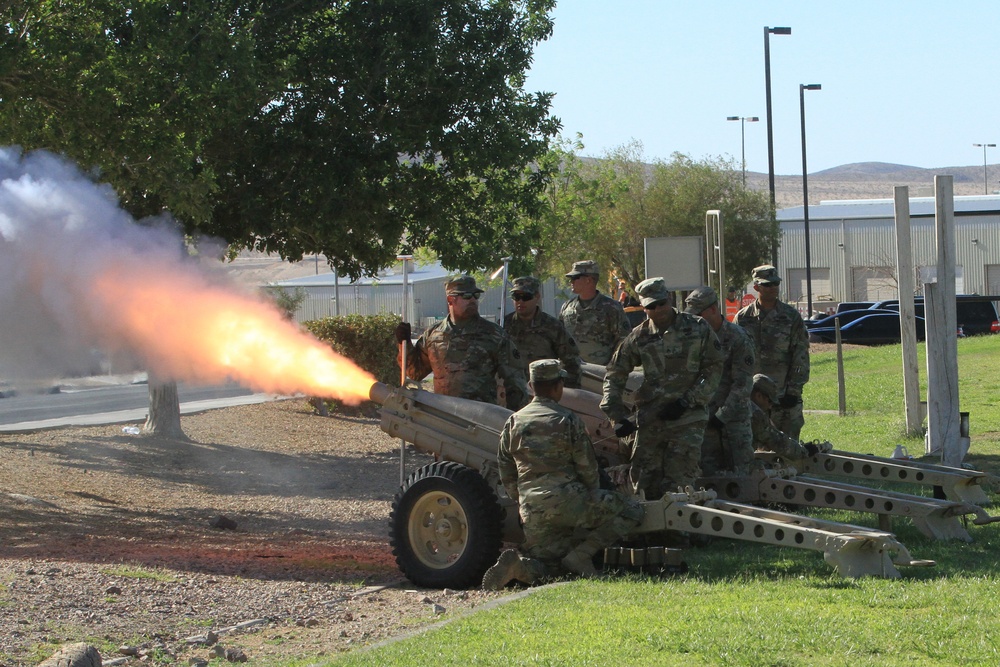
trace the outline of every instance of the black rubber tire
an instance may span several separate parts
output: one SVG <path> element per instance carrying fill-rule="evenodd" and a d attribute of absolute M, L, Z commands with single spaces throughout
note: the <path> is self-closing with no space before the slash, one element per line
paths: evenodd
<path fill-rule="evenodd" d="M 405 576 L 416 585 L 431 588 L 449 588 L 462 589 L 479 586 L 486 570 L 495 563 L 501 550 L 504 513 L 492 488 L 475 470 L 455 462 L 437 462 L 424 466 L 411 474 L 394 498 L 389 520 L 390 544 L 398 566 Z"/>

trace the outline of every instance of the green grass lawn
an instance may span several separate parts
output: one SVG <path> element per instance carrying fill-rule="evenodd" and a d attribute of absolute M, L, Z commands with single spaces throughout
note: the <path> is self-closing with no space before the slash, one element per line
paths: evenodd
<path fill-rule="evenodd" d="M 903 520 L 895 521 L 896 534 L 915 557 L 937 560 L 934 568 L 902 568 L 902 579 L 841 579 L 817 552 L 723 540 L 687 552 L 688 573 L 664 579 L 630 576 L 598 581 L 575 581 L 541 590 L 520 600 L 461 619 L 421 635 L 378 648 L 349 653 L 323 665 L 727 665 L 739 666 L 872 665 L 1000 665 L 1000 524 L 968 527 L 974 543 L 932 541 Z M 914 455 L 923 453 L 923 440 L 904 437 L 900 347 L 893 346 L 845 352 L 848 416 L 808 414 L 803 439 L 830 439 L 838 449 L 888 456 L 897 444 L 904 444 Z M 996 397 L 1000 366 L 1000 336 L 959 340 L 960 409 L 970 412 L 972 446 L 968 462 L 994 473 L 1000 472 L 1000 412 Z M 837 410 L 836 353 L 813 355 L 812 376 L 804 395 L 806 409 Z M 821 510 L 809 514 L 875 527 L 874 516 Z M 921 376 L 926 372 L 921 350 Z"/>

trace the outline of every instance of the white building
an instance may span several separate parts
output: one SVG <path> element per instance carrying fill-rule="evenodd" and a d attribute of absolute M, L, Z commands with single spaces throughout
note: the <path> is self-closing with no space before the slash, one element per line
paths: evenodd
<path fill-rule="evenodd" d="M 359 314 L 363 315 L 390 314 L 402 315 L 403 301 L 403 275 L 399 267 L 372 278 L 363 278 L 357 281 L 339 279 L 334 272 L 307 276 L 271 283 L 265 289 L 293 292 L 299 287 L 306 292 L 306 298 L 295 313 L 295 320 L 299 322 L 340 315 Z M 458 273 L 444 269 L 438 262 L 424 266 L 411 266 L 407 276 L 410 299 L 407 305 L 407 318 L 418 331 L 447 316 L 448 309 L 444 286 L 449 277 Z M 507 292 L 502 289 L 499 278 L 490 285 L 476 282 L 485 291 L 480 300 L 480 314 L 491 321 L 499 322 L 502 299 L 506 299 L 505 313 L 513 312 L 513 305 Z M 550 314 L 557 314 L 566 297 L 564 291 L 556 288 L 555 281 L 550 279 L 543 284 L 542 310 Z"/>
<path fill-rule="evenodd" d="M 809 207 L 809 238 L 813 310 L 827 310 L 825 302 L 856 301 L 872 301 L 898 297 L 895 278 L 895 228 L 893 200 L 825 201 Z M 956 259 L 956 293 L 1000 294 L 1000 195 L 955 196 Z M 804 313 L 807 290 L 803 206 L 778 210 L 777 216 L 782 232 L 777 264 L 783 278 L 783 298 L 790 302 L 797 302 Z M 918 272 L 921 267 L 936 265 L 935 234 L 935 201 L 933 197 L 910 198 L 913 261 Z M 920 289 L 919 272 L 915 280 Z"/>

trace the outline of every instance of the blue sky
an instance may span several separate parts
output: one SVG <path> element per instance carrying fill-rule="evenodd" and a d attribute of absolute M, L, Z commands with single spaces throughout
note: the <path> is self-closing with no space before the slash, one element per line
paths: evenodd
<path fill-rule="evenodd" d="M 767 146 L 763 43 L 764 26 L 791 26 L 792 35 L 770 35 L 770 49 L 775 165 L 776 174 L 801 174 L 802 166 L 799 84 L 821 83 L 822 90 L 805 92 L 808 169 L 810 173 L 847 163 L 877 161 L 929 168 L 983 164 L 983 150 L 972 143 L 1000 143 L 1000 3 L 995 0 L 924 1 L 872 0 L 560 0 L 554 12 L 554 35 L 537 47 L 526 89 L 556 92 L 552 112 L 562 120 L 564 137 L 582 132 L 586 155 L 599 156 L 634 139 L 642 142 L 647 161 L 669 158 L 674 151 L 696 158 L 725 155 L 741 159 L 740 122 L 726 122 L 726 116 L 759 116 L 759 123 L 746 123 L 746 158 L 749 171 L 767 172 Z M 1000 147 L 987 151 L 988 164 L 1000 163 Z"/>

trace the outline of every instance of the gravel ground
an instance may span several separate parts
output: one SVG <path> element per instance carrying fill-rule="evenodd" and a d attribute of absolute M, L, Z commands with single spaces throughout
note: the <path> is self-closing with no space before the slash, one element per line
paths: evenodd
<path fill-rule="evenodd" d="M 85 641 L 98 646 L 105 664 L 189 664 L 220 657 L 253 665 L 274 665 L 279 659 L 310 658 L 352 650 L 473 609 L 500 594 L 477 591 L 417 590 L 400 576 L 387 543 L 387 518 L 399 478 L 398 443 L 382 432 L 372 411 L 327 418 L 315 416 L 302 399 L 220 409 L 181 418 L 188 441 L 126 435 L 118 425 L 0 435 L 0 667 L 34 666 L 66 643 Z M 431 459 L 409 451 L 409 471 Z M 216 527 L 227 520 L 235 522 L 235 530 Z"/>

